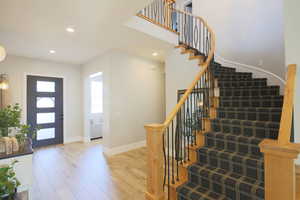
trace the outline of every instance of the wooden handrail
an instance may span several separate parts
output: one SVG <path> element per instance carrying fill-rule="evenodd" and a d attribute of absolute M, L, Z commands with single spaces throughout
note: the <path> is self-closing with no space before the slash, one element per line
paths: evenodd
<path fill-rule="evenodd" d="M 290 143 L 292 123 L 292 116 L 294 105 L 295 86 L 296 72 L 296 66 L 294 63 L 293 65 L 289 65 L 287 75 L 287 80 L 285 89 L 284 100 L 280 125 L 279 133 L 278 142 L 280 145 L 284 145 Z"/>
<path fill-rule="evenodd" d="M 203 107 L 203 113 L 210 112 L 208 108 L 211 104 L 210 91 L 213 90 L 213 81 L 210 65 L 213 62 L 216 45 L 214 32 L 202 18 L 173 8 L 175 5 L 166 0 L 160 0 L 166 4 L 163 4 L 165 18 L 156 21 L 155 17 L 148 15 L 149 11 L 145 12 L 145 9 L 136 15 L 168 30 L 178 33 L 179 44 L 193 52 L 197 51 L 197 53 L 203 55 L 205 60 L 196 76 L 177 104 L 162 124 L 154 124 L 146 125 L 145 128 L 147 131 L 147 140 L 148 156 L 147 160 L 148 166 L 147 187 L 146 196 L 146 200 L 163 200 L 165 196 L 163 186 L 168 186 L 168 199 L 173 200 L 177 200 L 176 188 L 181 184 L 187 180 L 187 172 L 184 166 L 195 162 L 196 154 L 189 153 L 189 148 L 194 145 L 204 145 L 204 139 L 201 133 L 205 131 L 208 124 L 206 120 L 204 123 L 200 130 L 191 130 L 192 134 L 195 134 L 195 140 L 192 142 L 191 138 L 185 139 L 189 136 L 181 136 L 185 137 L 184 142 L 180 147 L 176 145 L 175 137 L 180 138 L 174 135 L 181 127 L 180 123 L 177 123 L 177 118 L 181 119 L 181 111 L 183 110 L 192 113 L 191 107 L 195 108 L 197 105 L 191 106 L 191 100 L 189 100 L 195 88 L 197 89 L 201 88 L 205 90 L 205 94 L 209 100 L 205 104 L 205 110 Z M 198 21 L 200 24 L 198 28 L 203 28 L 202 33 L 207 33 L 203 35 L 199 31 L 198 33 L 200 39 L 202 36 L 203 41 L 202 46 L 193 46 L 190 41 L 182 40 L 183 33 L 181 29 L 178 29 L 178 21 L 176 21 L 175 27 L 172 19 L 172 15 L 175 11 L 178 14 L 185 14 L 191 16 Z M 180 158 L 176 159 L 176 147 L 178 153 L 180 149 L 187 149 L 188 153 L 184 153 Z M 165 166 L 165 172 L 163 172 L 163 166 Z M 181 23 L 179 27 L 183 27 Z M 176 179 L 175 177 L 175 173 L 177 173 Z M 179 20 L 177 15 L 176 19 Z M 184 120 L 186 116 L 183 116 Z"/>
<path fill-rule="evenodd" d="M 135 16 L 137 16 L 155 25 L 160 26 L 160 27 L 165 29 L 178 35 L 179 33 L 176 31 L 164 25 L 157 22 L 156 21 L 149 18 L 139 13 Z"/>
<path fill-rule="evenodd" d="M 175 2 L 174 0 L 156 0 L 153 2 L 147 7 L 143 9 L 138 13 L 135 15 L 137 16 L 144 19 L 149 22 L 160 27 L 172 32 L 176 34 L 180 34 L 172 27 L 171 18 L 172 20 L 172 11 L 171 9 Z M 152 6 L 153 8 L 153 4 L 158 10 L 156 10 L 156 14 L 154 14 L 155 12 L 149 12 L 148 8 Z M 163 14 L 160 16 L 158 16 L 158 14 Z M 162 13 L 158 13 L 161 11 L 162 11 Z M 156 5 L 158 6 L 157 8 Z M 156 18 L 158 17 L 159 19 Z"/>
<path fill-rule="evenodd" d="M 201 70 L 196 76 L 194 80 L 188 88 L 185 93 L 172 111 L 168 116 L 164 123 L 165 128 L 169 126 L 171 122 L 176 116 L 178 112 L 182 106 L 186 101 L 189 96 L 192 92 L 195 87 L 195 86 L 202 76 L 208 69 L 211 62 L 214 56 L 215 48 L 216 48 L 215 35 L 213 31 L 201 17 L 195 16 L 189 13 L 188 13 L 174 9 L 175 11 L 188 14 L 192 16 L 196 17 L 201 20 L 211 34 L 212 37 L 211 42 L 212 40 L 212 45 L 210 51 L 206 60 Z"/>

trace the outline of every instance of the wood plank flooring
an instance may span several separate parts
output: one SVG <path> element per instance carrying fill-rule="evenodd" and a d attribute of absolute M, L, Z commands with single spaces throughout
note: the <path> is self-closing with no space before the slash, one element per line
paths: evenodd
<path fill-rule="evenodd" d="M 146 148 L 142 148 L 108 158 L 103 155 L 102 150 L 101 142 L 95 141 L 89 144 L 77 143 L 49 147 L 36 150 L 33 157 L 33 172 L 34 176 L 33 193 L 33 200 L 144 200 L 144 192 L 146 188 Z"/>

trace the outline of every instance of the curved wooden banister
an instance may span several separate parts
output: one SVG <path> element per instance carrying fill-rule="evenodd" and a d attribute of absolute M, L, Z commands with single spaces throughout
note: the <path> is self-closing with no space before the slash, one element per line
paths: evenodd
<path fill-rule="evenodd" d="M 284 145 L 290 143 L 292 125 L 292 121 L 294 105 L 295 88 L 296 72 L 296 66 L 295 64 L 293 65 L 289 65 L 287 75 L 287 80 L 285 89 L 284 100 L 281 118 L 280 125 L 279 133 L 278 142 L 280 145 Z"/>
<path fill-rule="evenodd" d="M 210 33 L 212 38 L 211 39 L 211 48 L 209 52 L 208 56 L 204 64 L 203 65 L 202 69 L 196 76 L 194 80 L 188 88 L 185 93 L 177 104 L 173 110 L 168 116 L 164 123 L 163 123 L 165 127 L 168 127 L 173 119 L 174 119 L 181 107 L 184 103 L 188 97 L 192 92 L 195 87 L 195 86 L 203 74 L 207 71 L 210 64 L 214 56 L 216 45 L 216 40 L 215 35 L 213 31 L 204 19 L 198 16 L 196 16 L 190 13 L 173 8 L 170 7 L 170 9 L 179 13 L 184 14 L 189 16 L 194 17 L 200 20 L 206 27 Z"/>
<path fill-rule="evenodd" d="M 163 186 L 168 186 L 167 195 L 169 200 L 177 200 L 176 187 L 187 180 L 186 167 L 193 162 L 195 162 L 196 155 L 191 153 L 189 149 L 203 145 L 203 138 L 200 133 L 206 131 L 207 124 L 210 114 L 210 107 L 213 103 L 214 78 L 213 79 L 211 64 L 214 58 L 216 40 L 214 32 L 203 18 L 191 14 L 174 8 L 173 1 L 163 0 L 156 0 L 151 4 L 136 15 L 142 18 L 168 30 L 178 33 L 178 38 L 179 46 L 183 47 L 185 53 L 191 53 L 191 56 L 200 57 L 202 66 L 194 79 L 169 115 L 162 124 L 154 124 L 146 125 L 147 135 L 148 159 L 148 171 L 146 199 L 153 200 L 163 200 L 165 196 Z M 196 120 L 199 126 L 194 128 L 193 124 Z M 157 16 L 161 14 L 164 16 Z"/>
<path fill-rule="evenodd" d="M 191 13 L 184 11 L 174 8 L 170 7 L 170 9 L 178 13 L 179 13 L 189 16 L 194 17 L 198 19 L 203 22 L 204 25 L 208 28 L 211 33 L 213 33 L 213 31 L 208 24 L 202 17 L 194 15 Z"/>

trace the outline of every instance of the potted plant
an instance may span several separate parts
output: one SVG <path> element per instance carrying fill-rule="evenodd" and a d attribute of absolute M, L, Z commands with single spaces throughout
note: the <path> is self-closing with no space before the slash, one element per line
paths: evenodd
<path fill-rule="evenodd" d="M 20 183 L 16 177 L 16 174 L 14 170 L 14 165 L 19 161 L 14 161 L 9 165 L 8 165 L 0 167 L 0 199 L 3 200 L 13 200 L 17 190 L 17 187 L 20 186 Z"/>
<path fill-rule="evenodd" d="M 32 129 L 29 125 L 23 124 L 21 122 L 21 113 L 22 111 L 19 104 L 16 104 L 12 106 L 10 105 L 2 109 L 0 109 L 0 137 L 15 137 L 17 140 L 21 150 L 25 145 L 30 136 L 31 136 L 31 138 L 35 137 L 37 129 Z"/>

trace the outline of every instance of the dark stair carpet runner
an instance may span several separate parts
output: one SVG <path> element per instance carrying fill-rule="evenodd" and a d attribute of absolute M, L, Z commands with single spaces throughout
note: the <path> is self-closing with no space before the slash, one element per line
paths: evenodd
<path fill-rule="evenodd" d="M 181 186 L 177 190 L 178 196 L 178 200 L 264 200 L 264 163 L 263 156 L 258 146 L 261 141 L 266 138 L 276 139 L 278 135 L 283 99 L 280 95 L 280 88 L 277 86 L 267 86 L 267 79 L 261 79 L 253 78 L 251 73 L 236 72 L 234 68 L 224 67 L 217 63 L 213 65 L 214 76 L 218 79 L 219 95 L 219 106 L 217 109 L 217 118 L 211 120 L 211 132 L 206 133 L 205 138 L 205 146 L 197 150 L 198 162 L 188 167 L 188 182 Z"/>

